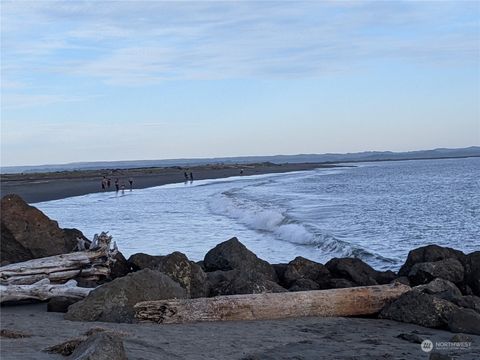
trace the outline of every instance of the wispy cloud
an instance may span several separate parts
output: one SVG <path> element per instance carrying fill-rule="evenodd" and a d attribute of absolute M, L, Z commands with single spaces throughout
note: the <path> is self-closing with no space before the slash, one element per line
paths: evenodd
<path fill-rule="evenodd" d="M 442 62 L 447 65 L 478 60 L 478 23 L 474 19 L 478 14 L 478 7 L 471 3 L 357 2 L 242 2 L 78 1 L 42 1 L 38 2 L 6 2 L 2 14 L 4 63 L 8 68 L 14 61 L 15 67 L 10 71 L 12 79 L 25 77 L 32 65 L 39 72 L 96 80 L 113 85 L 148 85 L 171 79 L 221 79 L 251 77 L 261 78 L 306 77 L 355 68 L 362 61 L 381 58 L 415 62 Z M 456 26 L 448 26 L 452 19 Z"/>

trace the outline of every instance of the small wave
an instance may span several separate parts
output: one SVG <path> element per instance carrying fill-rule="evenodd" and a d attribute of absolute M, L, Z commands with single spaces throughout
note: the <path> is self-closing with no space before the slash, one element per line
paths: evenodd
<path fill-rule="evenodd" d="M 377 260 L 388 263 L 395 263 L 395 261 L 354 245 L 346 241 L 341 240 L 330 234 L 324 233 L 317 229 L 311 229 L 305 224 L 299 223 L 287 217 L 285 209 L 269 208 L 263 206 L 257 201 L 253 201 L 239 198 L 235 191 L 227 191 L 211 199 L 209 204 L 212 212 L 218 215 L 226 216 L 234 219 L 251 229 L 257 231 L 267 232 L 273 235 L 276 239 L 303 246 L 312 246 L 324 252 L 329 256 L 350 257 L 357 257 L 363 260 Z"/>
<path fill-rule="evenodd" d="M 226 193 L 221 196 L 212 199 L 210 203 L 210 207 L 213 212 L 217 214 L 232 217 L 251 228 L 255 230 L 260 230 L 272 232 L 286 219 L 284 217 L 279 211 L 264 209 L 260 211 L 253 209 L 245 208 L 245 205 L 239 204 L 235 204 L 233 200 L 232 201 Z"/>

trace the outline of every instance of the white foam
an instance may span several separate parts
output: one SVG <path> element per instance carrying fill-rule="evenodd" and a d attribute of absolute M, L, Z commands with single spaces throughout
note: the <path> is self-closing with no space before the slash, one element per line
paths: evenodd
<path fill-rule="evenodd" d="M 235 219 L 253 230 L 266 231 L 271 232 L 278 239 L 296 244 L 305 245 L 316 245 L 315 236 L 306 229 L 304 225 L 296 223 L 288 223 L 288 220 L 284 214 L 287 210 L 278 208 L 276 209 L 263 208 L 257 203 L 249 202 L 244 199 L 241 203 L 237 197 L 235 200 L 222 193 L 221 195 L 211 200 L 210 205 L 212 211 L 217 214 L 228 216 Z"/>

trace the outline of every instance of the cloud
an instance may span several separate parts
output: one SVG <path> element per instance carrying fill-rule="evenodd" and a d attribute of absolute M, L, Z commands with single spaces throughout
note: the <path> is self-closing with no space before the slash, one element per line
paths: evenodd
<path fill-rule="evenodd" d="M 466 2 L 458 6 L 452 3 L 372 2 L 239 2 L 75 1 L 43 1 L 39 2 L 5 2 L 2 18 L 4 65 L 14 81 L 20 81 L 32 71 L 47 74 L 55 73 L 70 78 L 88 79 L 111 85 L 151 85 L 167 80 L 309 77 L 354 69 L 364 61 L 379 59 L 392 59 L 417 63 L 427 62 L 442 63 L 447 66 L 461 63 L 478 61 L 478 8 Z"/>
<path fill-rule="evenodd" d="M 22 93 L 16 92 L 12 93 L 8 92 L 3 94 L 1 99 L 2 105 L 2 109 L 5 110 L 34 107 L 44 107 L 49 105 L 58 103 L 79 102 L 94 98 L 98 98 L 100 95 L 82 95 L 74 96 L 70 95 L 54 94 L 48 94 Z"/>

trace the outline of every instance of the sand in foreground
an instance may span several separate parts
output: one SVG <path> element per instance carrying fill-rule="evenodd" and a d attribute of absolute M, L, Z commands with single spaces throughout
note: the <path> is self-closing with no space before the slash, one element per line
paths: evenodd
<path fill-rule="evenodd" d="M 356 318 L 305 318 L 269 321 L 250 321 L 203 323 L 175 325 L 137 324 L 120 324 L 93 322 L 73 322 L 64 320 L 62 313 L 47 313 L 45 304 L 1 307 L 1 329 L 21 331 L 33 336 L 17 339 L 1 338 L 1 359 L 65 359 L 61 356 L 46 353 L 41 350 L 77 336 L 95 326 L 125 332 L 124 344 L 128 359 L 173 359 L 268 359 L 302 359 L 306 360 L 323 359 L 428 359 L 430 355 L 420 350 L 420 345 L 397 338 L 400 333 L 410 333 L 414 330 L 420 337 L 437 342 L 449 341 L 454 334 L 445 331 L 425 328 L 419 326 L 384 320 Z M 480 336 L 469 335 L 474 341 L 468 350 L 455 350 L 456 359 L 480 359 Z M 437 351 L 446 355 L 445 350 Z"/>

